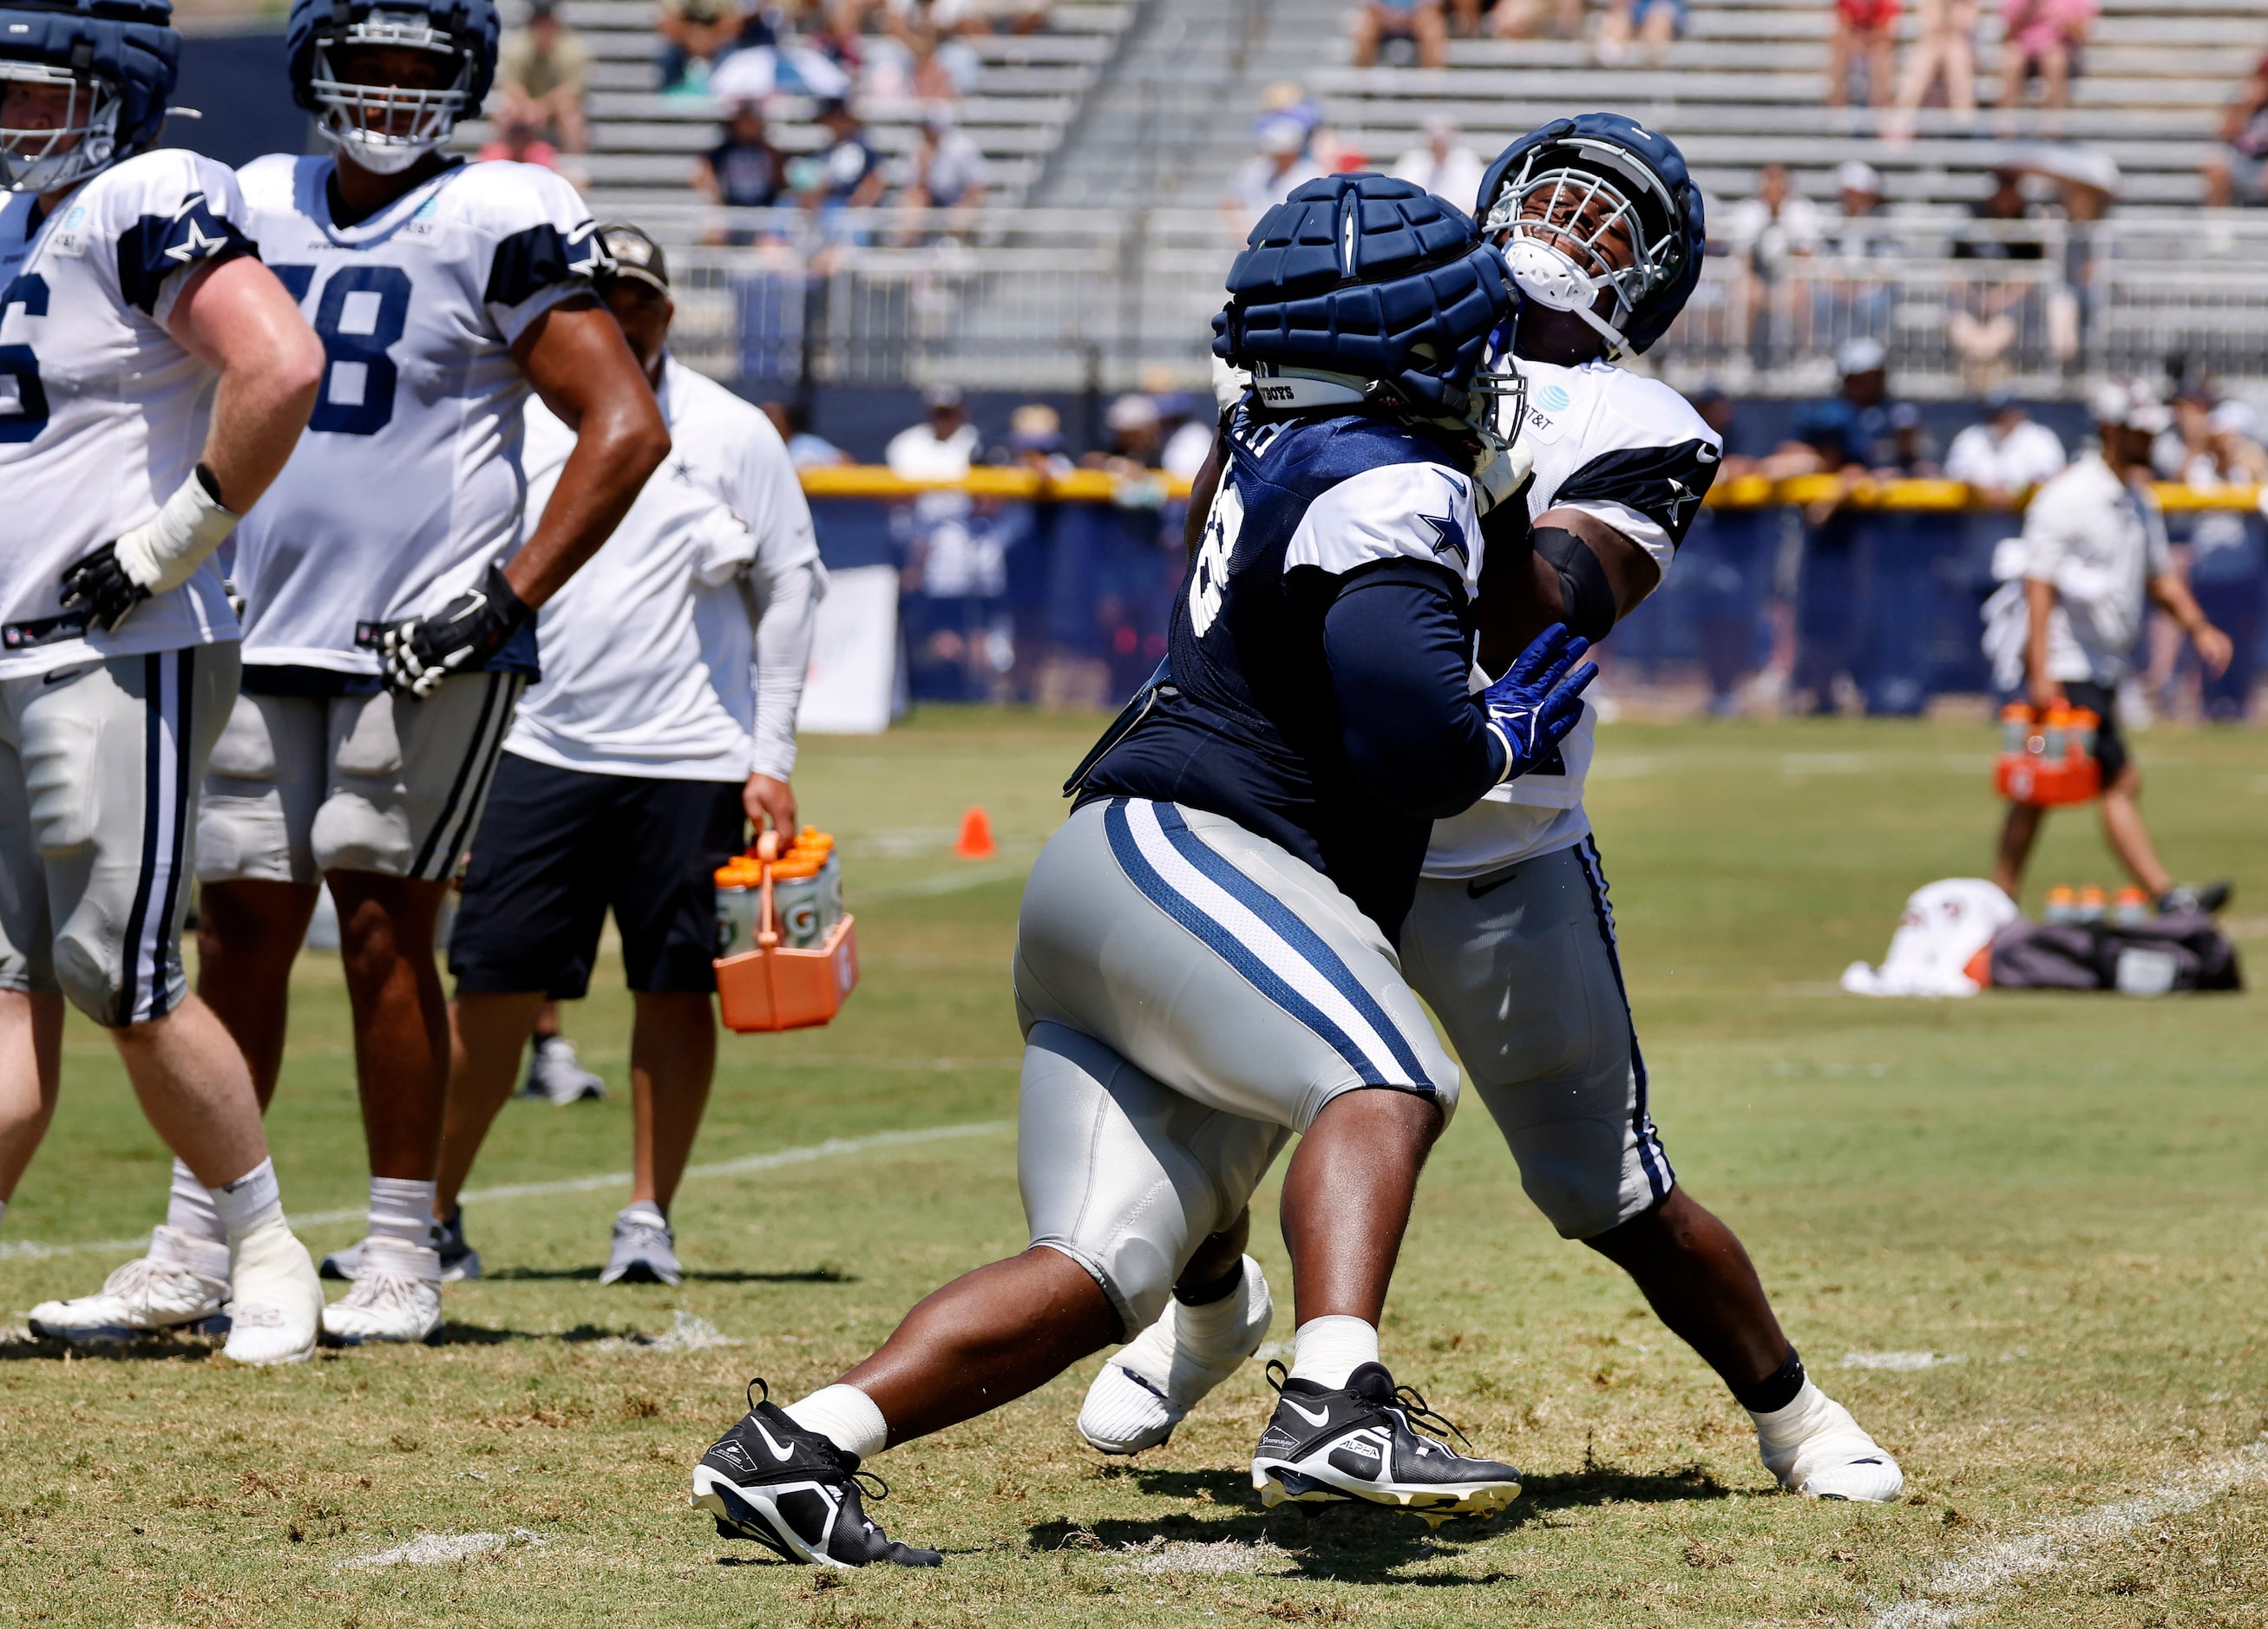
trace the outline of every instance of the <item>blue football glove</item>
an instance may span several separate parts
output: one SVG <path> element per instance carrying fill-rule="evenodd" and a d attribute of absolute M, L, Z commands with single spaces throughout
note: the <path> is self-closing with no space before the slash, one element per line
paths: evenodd
<path fill-rule="evenodd" d="M 1487 725 L 1506 750 L 1506 764 L 1497 785 L 1526 774 L 1550 757 L 1559 742 L 1572 730 L 1582 715 L 1581 692 L 1599 672 L 1595 664 L 1575 664 L 1590 647 L 1589 640 L 1571 634 L 1565 624 L 1554 623 L 1539 635 L 1504 673 L 1483 693 Z"/>

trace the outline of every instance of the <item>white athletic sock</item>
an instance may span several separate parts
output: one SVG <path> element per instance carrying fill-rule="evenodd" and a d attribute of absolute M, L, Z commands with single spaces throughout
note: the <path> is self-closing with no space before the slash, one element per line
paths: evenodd
<path fill-rule="evenodd" d="M 1329 1390 L 1344 1389 L 1351 1372 L 1365 1362 L 1378 1362 L 1380 1354 L 1378 1332 L 1374 1325 L 1351 1316 L 1333 1315 L 1312 1319 L 1299 1325 L 1295 1332 L 1294 1359 L 1289 1377 L 1307 1381 Z"/>
<path fill-rule="evenodd" d="M 369 1236 L 389 1238 L 414 1247 L 431 1247 L 437 1183 L 431 1181 L 373 1178 L 370 1180 Z"/>
<path fill-rule="evenodd" d="M 1194 1305 L 1178 1301 L 1174 1304 L 1178 1329 L 1186 1336 L 1189 1346 L 1209 1354 L 1226 1346 L 1242 1330 L 1248 1291 L 1248 1280 L 1241 1275 L 1236 1286 L 1226 1295 L 1211 1302 Z"/>
<path fill-rule="evenodd" d="M 193 1238 L 225 1244 L 228 1235 L 212 1196 L 179 1157 L 173 1160 L 166 1226 Z"/>
<path fill-rule="evenodd" d="M 253 1229 L 282 1215 L 279 1187 L 271 1159 L 265 1158 L 256 1166 L 239 1178 L 209 1192 L 210 1203 L 224 1232 L 224 1240 L 232 1244 Z"/>
<path fill-rule="evenodd" d="M 887 1444 L 887 1425 L 878 1405 L 865 1393 L 848 1384 L 836 1383 L 826 1387 L 783 1410 L 797 1425 L 825 1435 L 838 1447 L 858 1457 L 863 1462 L 882 1452 Z"/>

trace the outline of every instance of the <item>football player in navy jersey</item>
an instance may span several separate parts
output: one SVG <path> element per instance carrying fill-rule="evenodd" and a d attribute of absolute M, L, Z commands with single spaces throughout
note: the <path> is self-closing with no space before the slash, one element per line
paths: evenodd
<path fill-rule="evenodd" d="M 1401 943 L 1406 976 L 1438 1016 L 1520 1165 L 1524 1189 L 1565 1236 L 1580 1239 L 1631 1273 L 1660 1317 L 1710 1363 L 1755 1420 L 1764 1464 L 1787 1489 L 1812 1496 L 1889 1501 L 1904 1486 L 1896 1462 L 1806 1376 L 1737 1237 L 1676 1183 L 1648 1109 L 1648 1081 L 1624 990 L 1604 873 L 1581 798 L 1596 719 L 1589 706 L 1550 759 L 1435 826 Z M 1665 385 L 1611 364 L 1622 353 L 1641 353 L 1665 333 L 1697 283 L 1705 236 L 1701 199 L 1673 142 L 1621 115 L 1596 113 L 1553 121 L 1512 143 L 1487 172 L 1476 209 L 1490 242 L 1505 253 L 1521 301 L 1482 378 L 1533 474 L 1519 500 L 1493 508 L 1483 523 L 1488 564 L 1477 604 L 1482 669 L 1495 672 L 1547 623 L 1602 639 L 1660 583 L 1714 476 L 1721 444 L 1688 402 Z M 1132 1453 L 1163 1442 L 1196 1401 L 1234 1370 L 1266 1329 L 1266 1289 L 1255 1263 L 1209 1287 L 1196 1280 L 1241 1244 L 1241 1218 L 1225 1238 L 1207 1241 L 1161 1321 L 1104 1367 L 1082 1405 L 1080 1433 L 1104 1452 Z"/>
<path fill-rule="evenodd" d="M 432 949 L 437 915 L 477 821 L 519 690 L 536 672 L 532 615 L 605 539 L 668 449 L 668 431 L 637 362 L 589 285 L 605 254 L 583 201 L 556 174 L 525 164 L 461 162 L 444 150 L 458 117 L 477 108 L 494 75 L 499 26 L 492 0 L 296 0 L 285 33 L 292 94 L 315 116 L 325 154 L 261 158 L 240 172 L 245 226 L 321 338 L 328 361 L 308 428 L 276 483 L 236 532 L 232 579 L 245 605 L 242 685 L 211 759 L 196 836 L 202 918 L 199 989 L 242 1046 L 265 1103 L 282 1063 L 291 968 L 323 884 L 337 901 L 372 1178 L 369 1238 L 325 1266 L 356 1281 L 324 1314 L 325 1333 L 342 1342 L 425 1339 L 437 1329 L 445 1271 L 431 1217 L 446 1085 L 446 1011 Z M 548 503 L 522 537 L 521 419 L 535 394 L 578 437 Z M 211 1227 L 194 1173 L 177 1170 L 167 1226 L 193 1235 Z"/>
<path fill-rule="evenodd" d="M 1401 974 L 1395 948 L 1432 823 L 1546 759 L 1580 714 L 1585 640 L 1546 628 L 1493 686 L 1473 693 L 1470 603 L 1484 565 L 1479 494 L 1503 491 L 1507 451 L 1468 390 L 1487 336 L 1511 308 L 1505 263 L 1461 213 L 1409 184 L 1364 174 L 1307 182 L 1262 219 L 1233 268 L 1214 349 L 1258 375 L 1227 428 L 1226 458 L 1169 635 L 1170 681 L 1152 686 L 1072 776 L 1075 810 L 1037 860 L 1022 901 L 1013 982 L 1025 1038 L 1018 1165 L 1032 1245 L 938 1290 L 843 1379 L 783 1409 L 760 1396 L 696 1468 L 694 1496 L 725 1531 L 820 1565 L 935 1564 L 937 1554 L 888 1541 L 863 1514 L 857 1477 L 873 1453 L 997 1407 L 1157 1319 L 1198 1246 L 1239 1215 L 1278 1149 L 1300 1133 L 1282 1201 L 1299 1317 L 1293 1360 L 1251 1470 L 1266 1502 L 1367 1500 L 1440 1518 L 1500 1508 L 1519 1494 L 1517 1471 L 1449 1448 L 1443 1422 L 1380 1363 L 1377 1325 L 1423 1159 L 1456 1104 L 1459 1077 Z"/>

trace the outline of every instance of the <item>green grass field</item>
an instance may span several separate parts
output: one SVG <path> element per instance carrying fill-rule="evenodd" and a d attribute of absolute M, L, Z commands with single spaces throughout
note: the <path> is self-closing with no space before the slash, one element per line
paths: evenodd
<path fill-rule="evenodd" d="M 819 1574 L 721 1541 L 687 1503 L 687 1473 L 759 1373 L 789 1396 L 835 1376 L 939 1281 L 1023 1244 L 1011 1133 L 1018 1049 L 1005 972 L 1020 872 L 1062 811 L 1053 789 L 1096 727 L 1092 718 L 932 712 L 884 739 L 808 741 L 799 785 L 809 818 L 839 833 L 864 947 L 865 984 L 828 1030 L 728 1039 L 713 1110 L 675 1218 L 691 1278 L 681 1290 L 595 1284 L 621 1184 L 473 1197 L 466 1214 L 490 1276 L 449 1290 L 439 1347 L 330 1354 L 288 1372 L 232 1370 L 199 1342 L 73 1360 L 22 1335 L 20 1309 L 92 1288 L 160 1213 L 167 1165 L 101 1035 L 73 1024 L 62 1113 L 0 1236 L 0 1625 L 910 1625 L 1306 1623 L 2198 1625 L 2268 1623 L 2268 1198 L 2263 999 L 1989 996 L 1966 1002 L 1866 1002 L 1835 992 L 1845 963 L 1881 954 L 1907 892 L 1986 865 L 1993 822 L 1984 727 L 1946 724 L 1622 724 L 1606 731 L 1594 797 L 1662 1131 L 1683 1179 L 1745 1236 L 1812 1371 L 1904 1461 L 1910 1497 L 1894 1508 L 1804 1503 L 1773 1492 L 1742 1414 L 1618 1276 L 1539 1221 L 1477 1104 L 1449 1130 L 1425 1180 L 1384 1334 L 1387 1360 L 1491 1452 L 1527 1469 L 1532 1492 L 1506 1519 L 1440 1530 L 1381 1510 L 1263 1514 L 1243 1469 L 1269 1395 L 1249 1369 L 1153 1455 L 1106 1466 L 1070 1429 L 1091 1364 L 998 1414 L 886 1456 L 887 1528 L 948 1552 L 942 1573 Z M 2255 958 L 2268 953 L 2268 736 L 2159 731 L 2141 738 L 2148 811 L 2177 872 L 2238 877 L 2234 928 Z M 364 1191 L 345 1005 L 334 961 L 302 960 L 291 1060 L 270 1125 L 294 1213 L 352 1212 Z M 619 1090 L 603 1107 L 507 1109 L 475 1189 L 550 1185 L 627 1169 L 626 1002 L 614 966 L 567 1026 Z M 2116 881 L 2088 815 L 2052 821 L 2035 880 Z M 425 1536 L 472 1536 L 477 1554 L 437 1565 L 358 1565 Z M 968 803 L 990 809 L 1002 857 L 955 861 L 952 832 Z M 1270 1189 L 1255 1249 L 1289 1302 Z M 335 1218 L 303 1229 L 319 1250 L 359 1233 Z"/>

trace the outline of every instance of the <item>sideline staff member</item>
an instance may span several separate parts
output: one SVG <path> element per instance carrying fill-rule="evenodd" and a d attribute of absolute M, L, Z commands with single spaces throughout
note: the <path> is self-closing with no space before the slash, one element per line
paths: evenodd
<path fill-rule="evenodd" d="M 2099 387 L 2090 403 L 2101 442 L 2041 486 L 2026 512 L 2021 539 L 2026 627 L 2022 664 L 2028 698 L 2036 709 L 2073 705 L 2094 712 L 2101 721 L 2095 745 L 2102 776 L 2102 817 L 2107 840 L 2122 864 L 2161 908 L 2218 909 L 2229 895 L 2228 884 L 2178 889 L 2157 854 L 2139 808 L 2139 772 L 2128 758 L 2116 720 L 2116 695 L 2145 627 L 2147 605 L 2154 602 L 2173 616 L 2213 673 L 2225 670 L 2232 656 L 2230 640 L 2207 620 L 2171 564 L 2162 515 L 2148 487 L 2152 440 L 2170 424 L 2169 412 L 2146 384 L 2120 379 Z M 1992 880 L 2015 899 L 2044 811 L 2037 805 L 2011 804 L 2001 835 Z"/>
<path fill-rule="evenodd" d="M 490 1123 L 510 1093 L 529 1027 L 544 999 L 583 996 L 608 906 L 620 927 L 636 1016 L 630 1053 L 635 1134 L 633 1202 L 617 1216 L 604 1281 L 681 1281 L 667 1211 L 704 1111 L 717 1055 L 713 1009 L 714 870 L 742 846 L 743 818 L 793 832 L 794 726 L 825 579 L 808 508 L 784 444 L 762 412 L 669 357 L 665 344 L 674 312 L 663 251 L 635 226 L 601 229 L 617 270 L 600 288 L 654 387 L 674 449 L 598 556 L 541 614 L 544 675 L 523 700 L 475 847 L 453 935 L 451 1085 L 437 1200 L 448 1253 L 468 1256 L 455 1201 Z M 565 428 L 532 407 L 526 438 L 532 514 L 573 444 Z"/>

